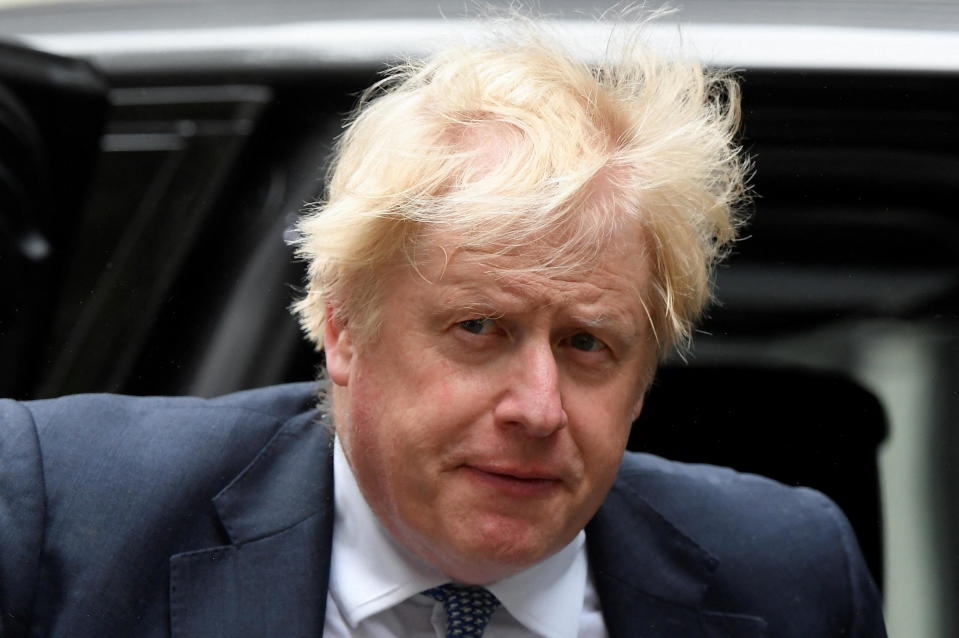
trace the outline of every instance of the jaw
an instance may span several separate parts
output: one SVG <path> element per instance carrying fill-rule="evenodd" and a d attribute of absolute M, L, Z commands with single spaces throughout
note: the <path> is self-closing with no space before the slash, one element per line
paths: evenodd
<path fill-rule="evenodd" d="M 532 566 L 560 551 L 574 539 L 589 517 L 582 513 L 582 504 L 569 503 L 560 498 L 556 502 L 503 500 L 500 507 L 493 505 L 495 499 L 484 493 L 481 498 L 461 498 L 454 492 L 448 500 L 442 499 L 426 510 L 404 516 L 379 516 L 395 540 L 432 566 L 456 581 L 471 584 L 486 584 L 503 579 Z M 402 521 L 418 521 L 416 527 Z"/>
<path fill-rule="evenodd" d="M 547 543 L 538 535 L 542 530 L 532 529 L 527 525 L 518 525 L 512 520 L 498 520 L 488 517 L 483 521 L 477 521 L 480 525 L 472 526 L 468 534 L 459 533 L 445 536 L 454 542 L 439 544 L 418 534 L 416 540 L 401 543 L 412 550 L 423 560 L 456 582 L 481 585 L 501 580 L 532 566 L 550 556 L 570 542 L 573 538 L 561 540 L 553 539 L 553 543 Z"/>

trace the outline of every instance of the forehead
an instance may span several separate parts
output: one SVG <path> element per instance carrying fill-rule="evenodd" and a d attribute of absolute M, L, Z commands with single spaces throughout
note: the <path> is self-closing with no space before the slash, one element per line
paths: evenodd
<path fill-rule="evenodd" d="M 520 310 L 566 309 L 596 319 L 641 316 L 643 320 L 648 318 L 645 303 L 649 291 L 650 275 L 649 259 L 644 245 L 638 241 L 610 240 L 593 250 L 589 260 L 559 259 L 549 253 L 552 248 L 548 242 L 519 249 L 501 251 L 470 248 L 450 237 L 436 236 L 425 239 L 417 253 L 415 275 L 425 287 L 430 300 L 442 305 L 473 305 L 478 312 L 483 304 L 491 305 L 490 311 L 508 312 L 513 304 Z"/>

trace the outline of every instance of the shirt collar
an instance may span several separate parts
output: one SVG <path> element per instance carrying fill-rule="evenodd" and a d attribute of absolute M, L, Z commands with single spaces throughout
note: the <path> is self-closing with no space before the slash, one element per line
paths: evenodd
<path fill-rule="evenodd" d="M 549 558 L 507 578 L 486 586 L 516 619 L 528 628 L 541 635 L 559 638 L 576 638 L 582 611 L 588 570 L 584 532 L 580 531 L 571 543 Z"/>
<path fill-rule="evenodd" d="M 337 437 L 334 442 L 334 486 L 335 508 L 334 535 L 330 580 L 330 592 L 349 625 L 354 628 L 365 619 L 392 607 L 425 590 L 447 582 L 448 578 L 416 557 L 395 542 L 378 520 L 363 497 Z M 547 559 L 525 570 L 487 586 L 516 620 L 535 632 L 555 638 L 575 638 L 583 605 L 588 568 L 585 547 L 585 534 L 581 531 L 566 547 Z"/>
<path fill-rule="evenodd" d="M 334 487 L 335 509 L 333 550 L 331 559 L 330 592 L 348 623 L 354 628 L 363 620 L 395 605 L 422 591 L 446 582 L 442 574 L 414 556 L 396 543 L 380 523 L 363 497 L 340 444 L 339 437 L 334 438 Z"/>

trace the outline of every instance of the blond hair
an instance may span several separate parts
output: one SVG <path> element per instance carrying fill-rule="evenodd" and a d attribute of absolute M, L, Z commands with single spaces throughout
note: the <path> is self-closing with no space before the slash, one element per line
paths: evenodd
<path fill-rule="evenodd" d="M 458 238 L 456 247 L 509 252 L 539 248 L 535 268 L 541 272 L 587 267 L 599 257 L 610 238 L 642 228 L 636 250 L 646 249 L 653 277 L 645 304 L 661 353 L 673 344 L 688 345 L 693 326 L 711 297 L 711 271 L 737 233 L 736 207 L 744 192 L 746 164 L 735 141 L 739 123 L 738 83 L 727 74 L 707 69 L 694 59 L 663 59 L 631 36 L 599 66 L 586 65 L 540 29 L 527 23 L 504 37 L 441 51 L 428 59 L 396 65 L 364 95 L 336 147 L 325 200 L 315 205 L 299 222 L 298 254 L 308 262 L 307 294 L 293 306 L 308 337 L 321 349 L 326 304 L 350 322 L 353 335 L 374 335 L 380 320 L 378 308 L 386 266 L 406 262 L 415 266 L 417 243 L 428 235 Z"/>

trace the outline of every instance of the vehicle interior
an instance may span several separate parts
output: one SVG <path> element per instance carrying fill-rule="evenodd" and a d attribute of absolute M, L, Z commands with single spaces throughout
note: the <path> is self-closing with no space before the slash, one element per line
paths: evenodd
<path fill-rule="evenodd" d="M 889 635 L 938 638 L 959 634 L 959 242 L 959 9 L 936 1 L 909 10 L 891 3 L 741 2 L 685 2 L 647 28 L 655 42 L 675 42 L 679 24 L 692 46 L 712 64 L 736 69 L 743 88 L 743 147 L 755 162 L 751 215 L 743 237 L 716 276 L 717 302 L 699 327 L 692 351 L 664 363 L 628 446 L 681 460 L 720 464 L 823 490 L 846 511 L 885 599 Z M 304 273 L 288 243 L 297 214 L 322 195 L 325 164 L 344 117 L 389 59 L 427 52 L 437 38 L 482 28 L 454 2 L 269 3 L 78 2 L 0 5 L 0 374 L 0 396 L 28 399 L 82 392 L 211 395 L 316 376 L 323 357 L 308 346 L 287 308 L 300 289 Z M 587 59 L 602 40 L 595 3 L 541 2 Z"/>

